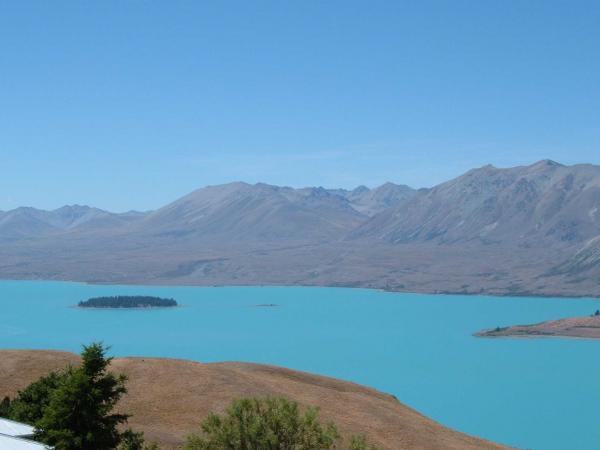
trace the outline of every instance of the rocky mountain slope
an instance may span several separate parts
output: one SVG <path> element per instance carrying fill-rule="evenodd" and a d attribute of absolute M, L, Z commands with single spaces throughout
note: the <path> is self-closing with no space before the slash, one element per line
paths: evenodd
<path fill-rule="evenodd" d="M 341 189 L 335 190 L 330 190 L 330 192 L 339 195 L 348 200 L 351 206 L 358 211 L 370 217 L 375 215 L 393 206 L 399 206 L 416 194 L 416 190 L 405 185 L 398 185 L 388 182 L 374 189 L 370 189 L 364 186 L 360 186 L 352 190 L 345 190 Z"/>
<path fill-rule="evenodd" d="M 550 274 L 564 274 L 579 275 L 596 269 L 597 274 L 600 267 L 600 235 L 588 241 L 571 257 L 564 262 L 553 269 Z"/>
<path fill-rule="evenodd" d="M 51 212 L 22 208 L 0 214 L 0 278 L 59 279 L 101 282 L 189 284 L 259 284 L 361 286 L 403 291 L 514 295 L 600 296 L 600 167 L 591 165 L 566 166 L 550 161 L 541 161 L 533 165 L 503 169 L 485 166 L 429 189 L 417 190 L 389 183 L 374 189 L 362 187 L 352 190 L 313 188 L 297 189 L 260 184 L 235 183 L 202 188 L 154 212 L 114 214 L 88 207 L 67 207 Z"/>
<path fill-rule="evenodd" d="M 505 243 L 516 246 L 535 246 L 580 244 L 600 234 L 600 167 L 589 165 L 567 167 L 551 161 L 541 161 L 531 166 L 500 169 L 490 166 L 472 170 L 457 178 L 428 190 L 419 192 L 407 202 L 390 208 L 375 216 L 352 233 L 355 238 L 371 237 L 392 243 L 423 242 L 429 241 L 448 244 L 476 241 L 483 244 Z"/>
<path fill-rule="evenodd" d="M 319 241 L 335 239 L 344 235 L 364 221 L 365 215 L 354 209 L 344 197 L 333 194 L 322 188 L 295 189 L 261 184 L 232 183 L 226 185 L 205 187 L 196 191 L 152 213 L 137 225 L 140 232 L 151 234 L 193 237 L 202 240 L 210 239 L 275 241 L 286 240 Z"/>

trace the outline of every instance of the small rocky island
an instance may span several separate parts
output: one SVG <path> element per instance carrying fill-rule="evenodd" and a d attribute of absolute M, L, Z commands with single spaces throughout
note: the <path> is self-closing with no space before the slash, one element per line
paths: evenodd
<path fill-rule="evenodd" d="M 474 336 L 481 337 L 566 337 L 596 339 L 600 339 L 600 311 L 596 311 L 593 315 L 586 317 L 574 317 L 542 322 L 537 324 L 521 325 L 494 328 L 477 332 Z"/>
<path fill-rule="evenodd" d="M 171 298 L 164 298 L 149 296 L 107 296 L 105 297 L 99 297 L 91 298 L 85 301 L 81 301 L 78 303 L 78 307 L 85 308 L 155 308 L 174 307 L 178 306 L 177 302 Z"/>

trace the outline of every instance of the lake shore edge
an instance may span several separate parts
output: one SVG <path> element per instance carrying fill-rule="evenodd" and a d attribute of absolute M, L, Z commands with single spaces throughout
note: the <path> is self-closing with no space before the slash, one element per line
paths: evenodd
<path fill-rule="evenodd" d="M 473 334 L 475 337 L 486 338 L 550 338 L 554 337 L 559 338 L 590 339 L 600 339 L 600 315 L 594 315 L 586 317 L 572 317 L 546 321 L 532 324 L 507 326 L 481 330 Z"/>
<path fill-rule="evenodd" d="M 0 278 L 0 281 L 23 281 L 77 283 L 95 286 L 113 286 L 168 287 L 176 288 L 181 287 L 214 288 L 243 287 L 270 288 L 330 288 L 359 289 L 392 293 L 422 295 L 426 295 L 483 297 L 512 298 L 529 297 L 533 298 L 548 299 L 556 298 L 561 299 L 579 299 L 600 300 L 600 292 L 588 294 L 568 293 L 538 293 L 530 291 L 487 291 L 477 292 L 454 290 L 434 290 L 424 289 L 408 290 L 383 286 L 360 285 L 355 283 L 313 284 L 296 284 L 258 283 L 254 284 L 240 283 L 207 284 L 187 282 L 174 282 L 166 280 L 124 280 L 112 281 L 64 279 L 28 278 Z"/>

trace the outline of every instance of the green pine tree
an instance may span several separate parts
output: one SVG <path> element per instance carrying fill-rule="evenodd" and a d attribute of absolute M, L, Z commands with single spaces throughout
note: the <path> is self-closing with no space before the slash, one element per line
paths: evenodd
<path fill-rule="evenodd" d="M 157 444 L 153 443 L 145 444 L 144 433 L 140 432 L 135 432 L 131 429 L 127 429 L 122 433 L 121 438 L 121 442 L 117 450 L 158 450 Z"/>
<path fill-rule="evenodd" d="M 38 439 L 61 450 L 82 450 L 86 449 L 103 450 L 114 450 L 121 441 L 121 435 L 116 427 L 127 421 L 127 415 L 112 413 L 113 409 L 126 390 L 125 385 L 126 377 L 122 375 L 116 376 L 106 370 L 112 358 L 106 358 L 106 351 L 102 344 L 95 343 L 85 347 L 82 353 L 82 365 L 68 370 L 55 388 L 50 393 L 47 406 L 43 410 L 42 417 L 35 422 Z"/>
<path fill-rule="evenodd" d="M 9 418 L 11 409 L 11 399 L 7 396 L 5 396 L 0 403 L 0 417 L 5 418 Z"/>
<path fill-rule="evenodd" d="M 42 418 L 44 409 L 47 407 L 50 400 L 50 395 L 65 379 L 70 374 L 70 369 L 59 372 L 52 372 L 26 387 L 25 389 L 19 392 L 17 396 L 11 403 L 9 417 L 14 420 L 33 425 Z"/>

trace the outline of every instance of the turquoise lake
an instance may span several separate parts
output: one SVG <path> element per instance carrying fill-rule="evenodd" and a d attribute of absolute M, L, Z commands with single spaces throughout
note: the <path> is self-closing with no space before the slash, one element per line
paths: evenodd
<path fill-rule="evenodd" d="M 600 402 L 600 341 L 573 339 L 479 339 L 471 334 L 480 329 L 511 324 L 528 323 L 574 315 L 588 315 L 600 307 L 598 299 L 508 298 L 406 294 L 342 288 L 242 287 L 205 288 L 185 287 L 98 286 L 75 283 L 0 281 L 0 348 L 58 349 L 78 352 L 82 344 L 100 340 L 110 345 L 115 356 L 150 356 L 184 358 L 205 362 L 235 360 L 274 364 L 354 381 L 394 394 L 398 399 L 451 428 L 521 448 L 568 450 L 600 448 L 597 406 Z M 94 295 L 145 294 L 176 298 L 182 308 L 149 310 L 83 310 L 71 306 Z M 272 303 L 278 307 L 255 307 Z"/>

